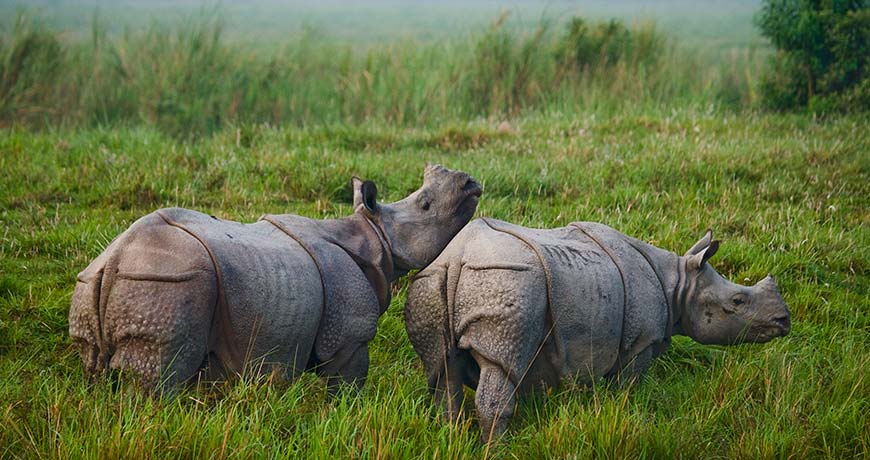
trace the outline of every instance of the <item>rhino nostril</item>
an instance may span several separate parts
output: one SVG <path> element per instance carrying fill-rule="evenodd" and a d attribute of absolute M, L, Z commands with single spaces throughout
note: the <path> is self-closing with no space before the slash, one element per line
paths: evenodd
<path fill-rule="evenodd" d="M 779 327 L 784 330 L 788 329 L 790 325 L 790 319 L 788 315 L 781 315 L 771 319 L 771 323 Z"/>

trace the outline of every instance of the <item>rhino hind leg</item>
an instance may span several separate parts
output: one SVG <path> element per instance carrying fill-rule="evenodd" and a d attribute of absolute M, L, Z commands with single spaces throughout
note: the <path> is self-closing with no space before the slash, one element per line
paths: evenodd
<path fill-rule="evenodd" d="M 467 384 L 473 387 L 468 378 L 468 367 L 477 367 L 467 350 L 460 350 L 450 343 L 448 318 L 448 290 L 456 286 L 448 286 L 448 267 L 460 268 L 458 261 L 448 265 L 441 265 L 436 261 L 417 275 L 409 288 L 404 316 L 406 328 L 412 345 L 423 363 L 426 372 L 429 389 L 438 404 L 442 405 L 446 418 L 452 422 L 459 418 L 464 398 L 463 385 Z M 476 384 L 476 378 L 472 381 Z"/>
<path fill-rule="evenodd" d="M 340 349 L 332 359 L 316 365 L 315 370 L 317 374 L 325 379 L 330 395 L 336 395 L 343 384 L 348 385 L 357 390 L 362 388 L 367 378 L 369 366 L 369 354 L 368 345 L 364 343 L 356 343 Z"/>
<path fill-rule="evenodd" d="M 116 373 L 131 374 L 147 388 L 170 388 L 191 379 L 202 366 L 209 352 L 208 340 L 217 299 L 217 279 L 210 256 L 200 242 L 186 231 L 166 224 L 160 218 L 150 219 L 150 215 L 134 224 L 122 240 L 120 247 L 109 259 L 104 276 L 112 278 L 103 282 L 104 310 L 102 325 L 108 354 L 108 368 Z"/>
<path fill-rule="evenodd" d="M 514 412 L 516 388 L 509 378 L 504 369 L 477 353 L 473 353 L 474 358 L 480 367 L 479 380 L 475 397 L 475 404 L 483 441 L 488 442 L 501 436 L 507 429 L 508 423 Z"/>
<path fill-rule="evenodd" d="M 433 372 L 429 374 L 428 383 L 430 392 L 434 395 L 437 404 L 444 408 L 444 417 L 452 423 L 460 419 L 465 401 L 464 386 L 476 388 L 480 370 L 468 351 L 455 349 L 451 356 L 445 356 L 440 372 Z"/>

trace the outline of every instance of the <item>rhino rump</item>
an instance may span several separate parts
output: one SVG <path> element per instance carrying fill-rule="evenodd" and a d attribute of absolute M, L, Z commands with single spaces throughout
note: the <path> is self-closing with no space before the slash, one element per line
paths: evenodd
<path fill-rule="evenodd" d="M 289 377 L 306 368 L 317 332 L 323 306 L 323 293 L 317 269 L 309 255 L 296 243 L 267 223 L 247 225 L 224 221 L 193 211 L 171 208 L 157 211 L 140 219 L 121 235 L 79 276 L 70 311 L 70 335 L 78 346 L 87 372 L 93 374 L 106 369 L 128 369 L 141 376 L 148 387 L 161 383 L 169 387 L 188 379 L 199 370 L 210 353 L 219 358 L 219 374 L 242 374 L 252 365 L 255 372 L 269 371 L 273 365 L 279 365 Z"/>
<path fill-rule="evenodd" d="M 405 317 L 406 327 L 413 346 L 423 362 L 431 386 L 442 377 L 447 360 L 472 351 L 499 365 L 518 384 L 529 371 L 531 364 L 539 353 L 549 327 L 544 277 L 540 264 L 526 246 L 511 236 L 493 232 L 478 219 L 468 225 L 433 263 L 416 276 L 409 289 Z M 511 263 L 491 261 L 495 248 L 511 252 L 517 256 Z M 475 387 L 477 377 L 471 368 L 465 384 Z"/>

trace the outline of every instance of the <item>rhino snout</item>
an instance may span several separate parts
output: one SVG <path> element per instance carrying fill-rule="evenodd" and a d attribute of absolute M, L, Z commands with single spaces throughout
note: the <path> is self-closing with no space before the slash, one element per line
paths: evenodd
<path fill-rule="evenodd" d="M 778 315 L 769 320 L 770 327 L 775 330 L 774 331 L 773 337 L 780 337 L 788 335 L 790 331 L 790 316 L 786 313 L 784 314 Z"/>
<path fill-rule="evenodd" d="M 479 198 L 482 194 L 482 186 L 471 177 L 469 176 L 466 181 L 464 185 L 462 186 L 462 190 L 469 194 L 470 196 L 474 196 Z"/>

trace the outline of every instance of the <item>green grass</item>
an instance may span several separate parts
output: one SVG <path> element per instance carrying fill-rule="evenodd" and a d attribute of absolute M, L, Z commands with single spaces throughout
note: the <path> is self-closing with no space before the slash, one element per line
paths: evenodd
<path fill-rule="evenodd" d="M 867 274 L 870 257 L 870 139 L 866 114 L 815 120 L 807 116 L 684 108 L 661 110 L 627 108 L 619 113 L 528 114 L 511 120 L 512 132 L 495 129 L 500 120 L 456 121 L 418 128 L 374 123 L 305 128 L 252 125 L 220 130 L 210 137 L 184 143 L 152 127 L 32 130 L 6 128 L 0 135 L 0 395 L 0 458 L 51 458 L 430 458 L 867 458 L 870 453 L 870 281 Z M 532 226 L 559 226 L 575 220 L 598 221 L 680 253 L 711 227 L 724 244 L 713 262 L 722 274 L 737 282 L 754 282 L 769 272 L 775 275 L 793 315 L 793 334 L 768 344 L 733 347 L 704 346 L 680 338 L 634 387 L 619 390 L 600 383 L 588 389 L 569 385 L 551 393 L 523 399 L 506 439 L 491 448 L 479 443 L 473 418 L 455 427 L 445 424 L 430 401 L 421 367 L 405 335 L 401 312 L 407 282 L 401 281 L 372 346 L 372 375 L 362 392 L 329 399 L 323 382 L 309 375 L 291 384 L 246 380 L 211 389 L 194 388 L 163 398 L 144 397 L 125 384 L 115 391 L 103 380 L 89 387 L 66 333 L 69 301 L 76 274 L 114 237 L 138 217 L 161 206 L 186 206 L 231 219 L 250 221 L 265 213 L 296 213 L 314 217 L 342 216 L 350 211 L 349 176 L 355 173 L 376 181 L 386 201 L 398 199 L 416 187 L 427 160 L 469 171 L 484 183 L 485 193 L 478 213 Z"/>

